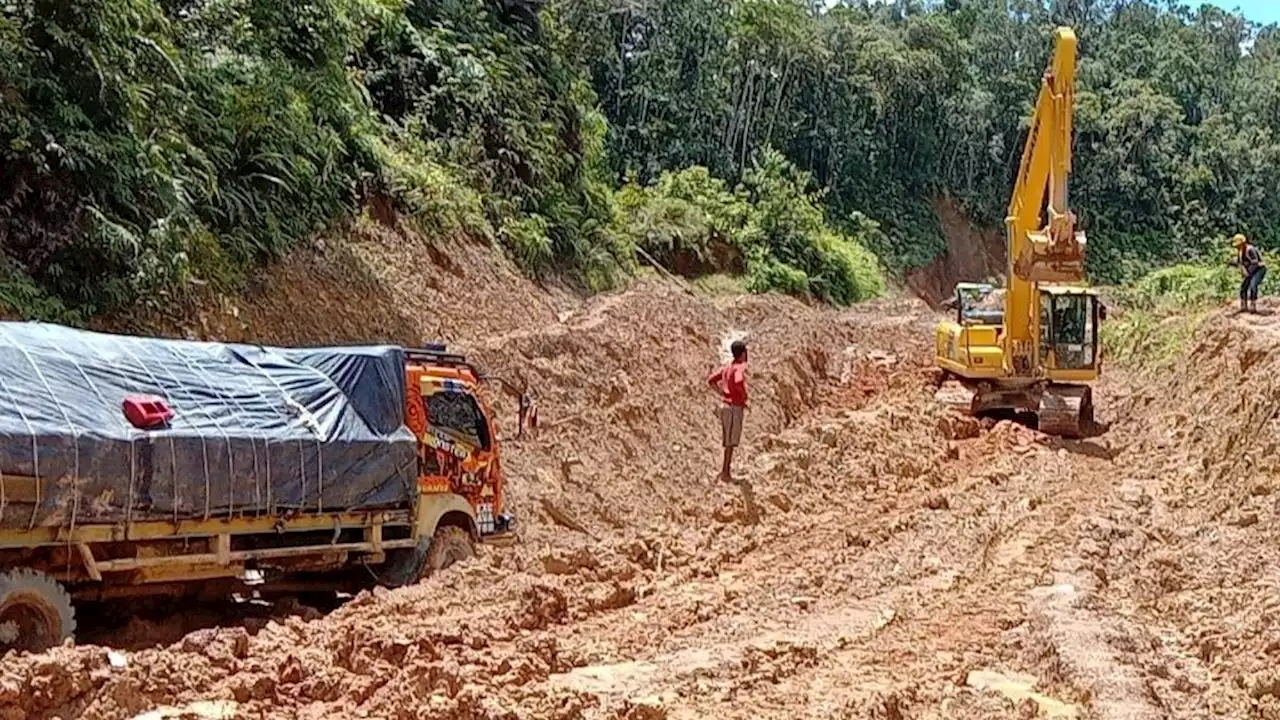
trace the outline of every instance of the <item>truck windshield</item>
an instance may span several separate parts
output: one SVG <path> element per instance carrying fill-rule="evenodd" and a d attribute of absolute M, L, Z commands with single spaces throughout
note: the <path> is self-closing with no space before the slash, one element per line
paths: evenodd
<path fill-rule="evenodd" d="M 489 430 L 485 417 L 474 397 L 466 393 L 450 391 L 444 391 L 429 395 L 425 399 L 427 407 L 428 422 L 432 428 L 440 431 L 449 436 L 483 450 L 488 450 L 490 445 Z"/>

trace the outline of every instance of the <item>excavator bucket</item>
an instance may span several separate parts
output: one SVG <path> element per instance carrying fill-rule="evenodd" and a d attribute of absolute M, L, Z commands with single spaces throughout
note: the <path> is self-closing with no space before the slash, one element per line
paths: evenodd
<path fill-rule="evenodd" d="M 1061 437 L 1077 439 L 1086 437 L 1094 428 L 1094 419 L 1091 388 L 1083 385 L 1064 385 L 1052 384 L 1046 387 L 1041 397 L 1037 414 L 1039 430 L 1047 434 Z"/>
<path fill-rule="evenodd" d="M 1022 253 L 1015 259 L 1014 270 L 1019 277 L 1034 283 L 1055 283 L 1072 284 L 1081 282 L 1085 276 L 1086 239 L 1084 232 L 1074 232 L 1072 239 L 1053 242 L 1047 231 L 1027 233 L 1029 242 L 1025 245 Z"/>

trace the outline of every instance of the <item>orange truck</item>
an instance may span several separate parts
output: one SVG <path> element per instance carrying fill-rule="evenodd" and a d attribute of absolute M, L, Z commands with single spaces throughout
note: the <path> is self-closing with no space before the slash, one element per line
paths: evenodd
<path fill-rule="evenodd" d="M 417 350 L 388 346 L 288 349 L 112 335 L 37 323 L 0 323 L 0 649 L 41 650 L 74 635 L 76 606 L 121 598 L 229 596 L 240 591 L 269 596 L 405 585 L 474 554 L 475 544 L 512 537 L 514 520 L 507 512 L 497 427 L 481 389 L 492 380 L 440 344 Z M 529 395 L 500 380 L 520 397 L 520 433 L 533 408 Z"/>

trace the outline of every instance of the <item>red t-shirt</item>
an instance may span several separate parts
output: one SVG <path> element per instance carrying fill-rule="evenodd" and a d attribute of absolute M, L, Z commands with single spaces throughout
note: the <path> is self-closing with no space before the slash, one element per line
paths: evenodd
<path fill-rule="evenodd" d="M 708 379 L 709 384 L 717 387 L 721 390 L 724 403 L 733 406 L 745 406 L 747 401 L 746 373 L 747 369 L 747 362 L 734 362 L 720 368 L 711 374 Z"/>

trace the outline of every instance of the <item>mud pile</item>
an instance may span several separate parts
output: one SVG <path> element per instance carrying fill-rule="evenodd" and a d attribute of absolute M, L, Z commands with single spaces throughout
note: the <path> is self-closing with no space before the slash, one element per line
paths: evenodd
<path fill-rule="evenodd" d="M 540 404 L 540 433 L 514 440 L 515 398 L 496 394 L 513 508 L 521 522 L 517 546 L 484 548 L 481 556 L 411 588 L 365 593 L 328 615 L 294 604 L 204 629 L 152 633 L 161 643 L 59 648 L 49 654 L 0 658 L 0 720 L 161 717 L 582 718 L 1123 718 L 1280 717 L 1277 545 L 1276 467 L 1280 465 L 1280 323 L 1272 317 L 1212 317 L 1176 372 L 1150 377 L 1109 370 L 1094 394 L 1108 433 L 1085 442 L 1053 439 L 1016 424 L 952 417 L 932 401 L 939 379 L 930 367 L 935 316 L 915 300 L 884 300 L 839 312 L 777 297 L 706 299 L 655 281 L 584 302 L 546 292 L 504 272 L 501 259 L 486 276 L 484 247 L 459 247 L 444 259 L 380 230 L 347 247 L 314 249 L 278 268 L 280 282 L 239 303 L 241 330 L 275 342 L 309 341 L 288 316 L 304 312 L 282 289 L 312 287 L 325 304 L 342 304 L 337 258 L 360 255 L 378 287 L 334 312 L 318 340 L 359 340 L 361 312 L 385 326 L 385 338 L 444 336 L 491 372 L 535 389 Z M 750 344 L 752 405 L 737 466 L 741 484 L 718 483 L 718 400 L 704 378 L 743 334 Z M 468 318 L 471 281 L 488 291 Z M 413 304 L 420 286 L 440 309 Z M 236 318 L 216 308 L 202 317 Z"/>
<path fill-rule="evenodd" d="M 1280 581 L 1275 574 L 1280 545 L 1280 479 L 1274 470 L 1280 466 L 1280 325 L 1274 316 L 1238 316 L 1223 314 L 1210 318 L 1199 330 L 1190 351 L 1171 377 L 1144 384 L 1122 403 L 1125 451 L 1118 459 L 1132 469 L 1114 510 L 1094 525 L 1094 546 L 1118 608 L 1136 615 L 1188 660 L 1148 663 L 1158 682 L 1188 689 L 1199 696 L 1184 707 L 1192 713 L 1280 718 L 1280 630 L 1273 621 L 1280 602 Z"/>
<path fill-rule="evenodd" d="M 529 326 L 465 344 L 485 368 L 538 390 L 542 425 L 537 437 L 505 440 L 514 509 L 523 521 L 519 546 L 488 549 L 481 558 L 411 589 L 365 594 L 325 617 L 305 607 L 190 633 L 172 645 L 134 651 L 75 646 L 39 656 L 7 658 L 0 668 L 0 704 L 13 718 L 126 718 L 167 705 L 194 716 L 220 711 L 277 717 L 661 717 L 681 703 L 722 714 L 748 710 L 735 697 L 762 693 L 784 706 L 795 701 L 793 690 L 771 691 L 778 682 L 813 671 L 829 654 L 871 638 L 892 621 L 892 602 L 872 610 L 842 608 L 847 597 L 899 598 L 904 584 L 925 582 L 973 550 L 950 540 L 948 488 L 966 473 L 956 438 L 977 435 L 983 428 L 956 425 L 929 406 L 928 315 L 915 303 L 880 303 L 840 314 L 771 296 L 709 302 L 674 287 L 643 282 L 623 293 L 602 297 L 543 326 Z M 751 402 L 739 470 L 742 486 L 715 483 L 718 459 L 717 397 L 704 381 L 733 338 L 745 335 L 751 345 Z M 893 691 L 840 696 L 836 709 L 853 713 L 901 702 Z M 498 398 L 500 411 L 514 418 L 512 398 Z M 1012 432 L 997 427 L 991 443 Z M 789 622 L 801 630 L 778 633 Z"/>

